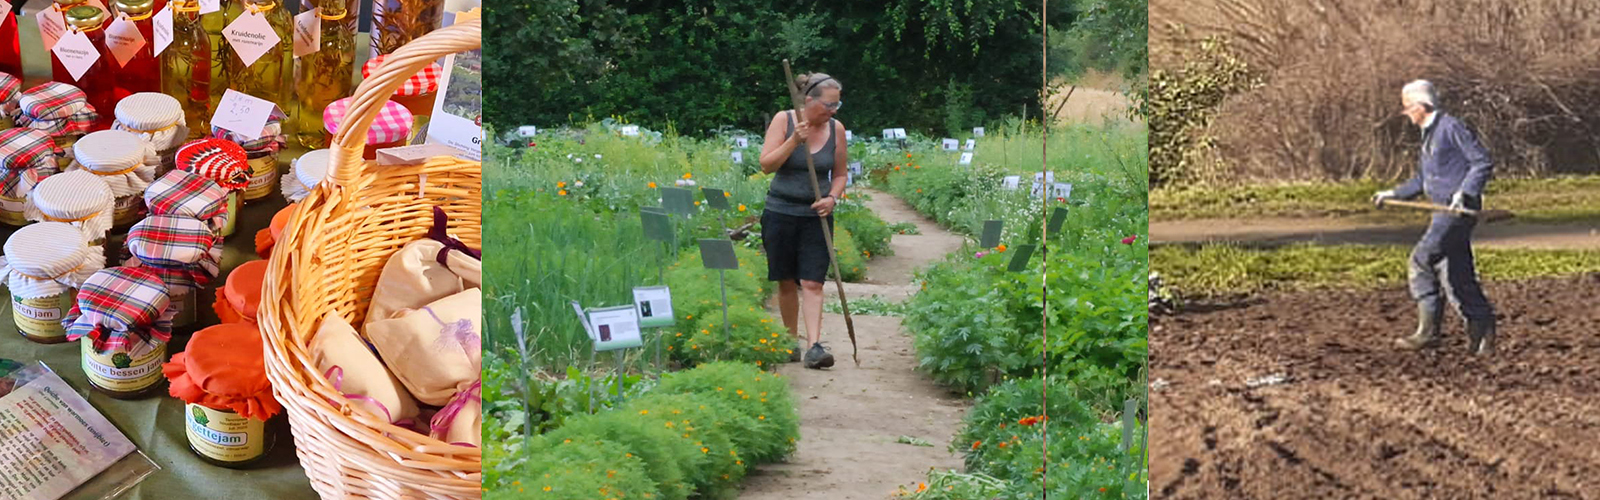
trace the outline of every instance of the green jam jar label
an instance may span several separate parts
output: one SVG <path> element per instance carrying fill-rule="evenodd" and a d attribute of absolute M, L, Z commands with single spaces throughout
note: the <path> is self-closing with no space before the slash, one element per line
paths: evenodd
<path fill-rule="evenodd" d="M 275 155 L 268 154 L 257 158 L 249 158 L 248 163 L 251 169 L 251 177 L 243 196 L 244 200 L 251 201 L 264 198 L 275 192 L 279 172 L 277 159 Z"/>
<path fill-rule="evenodd" d="M 162 381 L 161 365 L 165 358 L 166 344 L 161 342 L 138 343 L 130 349 L 125 347 L 105 352 L 98 352 L 92 346 L 93 342 L 85 338 L 79 341 L 82 351 L 82 367 L 91 382 L 96 386 L 106 390 L 118 392 L 136 392 L 150 387 Z"/>
<path fill-rule="evenodd" d="M 53 296 L 27 299 L 12 295 L 12 304 L 14 321 L 19 331 L 29 337 L 45 340 L 61 339 L 65 337 L 65 327 L 60 323 L 72 306 L 75 298 L 75 290 L 70 290 Z"/>
<path fill-rule="evenodd" d="M 24 215 L 24 200 L 19 198 L 13 198 L 4 196 L 0 196 L 0 223 L 15 226 L 23 226 L 28 224 L 29 222 Z"/>
<path fill-rule="evenodd" d="M 224 462 L 245 462 L 261 456 L 265 451 L 265 421 L 246 418 L 230 411 L 220 411 L 191 403 L 185 405 L 186 434 L 193 449 L 205 457 Z"/>

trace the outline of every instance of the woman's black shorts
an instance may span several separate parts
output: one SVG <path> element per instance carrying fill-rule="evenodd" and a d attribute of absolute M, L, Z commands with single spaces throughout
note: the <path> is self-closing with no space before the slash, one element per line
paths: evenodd
<path fill-rule="evenodd" d="M 768 263 L 768 281 L 805 281 L 825 282 L 830 264 L 830 257 L 822 228 L 817 217 L 794 216 L 764 211 L 761 218 L 763 243 Z M 829 230 L 833 229 L 833 216 L 827 218 Z"/>

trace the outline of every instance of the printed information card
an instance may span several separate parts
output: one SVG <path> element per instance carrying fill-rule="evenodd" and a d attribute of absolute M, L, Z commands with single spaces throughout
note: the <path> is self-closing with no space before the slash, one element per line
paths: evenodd
<path fill-rule="evenodd" d="M 1 378 L 6 384 L 20 384 L 0 398 L 0 472 L 0 500 L 51 500 L 59 498 L 90 480 L 137 449 L 134 445 L 58 376 L 38 364 Z"/>

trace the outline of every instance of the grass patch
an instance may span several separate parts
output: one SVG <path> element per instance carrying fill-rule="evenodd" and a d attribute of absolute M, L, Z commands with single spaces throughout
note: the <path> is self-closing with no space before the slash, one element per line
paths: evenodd
<path fill-rule="evenodd" d="M 1415 221 L 1417 213 L 1411 210 L 1374 208 L 1369 201 L 1375 191 L 1393 188 L 1393 183 L 1368 180 L 1351 182 L 1223 186 L 1185 189 L 1157 189 L 1150 193 L 1149 204 L 1151 220 L 1179 220 L 1208 218 L 1344 216 L 1375 223 L 1406 223 Z M 1491 182 L 1485 195 L 1487 208 L 1510 210 L 1518 215 L 1516 221 L 1554 223 L 1600 219 L 1600 176 L 1566 176 L 1553 178 L 1497 180 Z"/>
<path fill-rule="evenodd" d="M 1372 289 L 1404 285 L 1406 278 L 1410 247 L 1355 245 L 1324 246 L 1298 244 L 1275 248 L 1255 248 L 1233 245 L 1163 246 L 1151 248 L 1151 268 L 1162 274 L 1167 284 L 1186 294 L 1220 294 L 1336 288 L 1349 289 Z M 1575 275 L 1600 271 L 1600 250 L 1479 249 L 1475 251 L 1475 260 L 1481 280 L 1494 281 Z"/>
<path fill-rule="evenodd" d="M 888 316 L 901 317 L 905 314 L 906 306 L 902 303 L 889 302 L 876 295 L 863 298 L 850 299 L 850 307 L 852 315 Z M 824 311 L 833 314 L 842 314 L 842 310 L 837 300 L 824 301 Z"/>

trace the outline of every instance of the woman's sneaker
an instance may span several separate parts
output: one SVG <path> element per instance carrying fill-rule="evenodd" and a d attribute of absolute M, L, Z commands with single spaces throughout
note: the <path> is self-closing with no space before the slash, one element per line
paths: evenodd
<path fill-rule="evenodd" d="M 812 369 L 828 368 L 834 365 L 834 356 L 823 347 L 821 341 L 813 344 L 811 348 L 806 351 L 804 358 L 804 367 Z"/>

